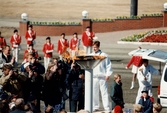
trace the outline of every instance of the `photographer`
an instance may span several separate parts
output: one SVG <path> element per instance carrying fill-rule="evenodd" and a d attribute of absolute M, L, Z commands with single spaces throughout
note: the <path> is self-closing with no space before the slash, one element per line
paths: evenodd
<path fill-rule="evenodd" d="M 16 96 L 22 98 L 24 97 L 23 92 L 24 87 L 23 86 L 25 85 L 23 85 L 26 80 L 26 77 L 25 76 L 18 73 L 18 70 L 12 69 L 14 68 L 10 65 L 4 65 L 3 68 L 3 73 L 4 73 L 2 77 L 1 78 L 1 83 L 3 87 L 2 88 L 4 91 L 8 93 L 8 95 L 18 95 Z"/>
<path fill-rule="evenodd" d="M 27 86 L 29 87 L 25 88 L 29 90 L 26 91 L 26 94 L 28 94 L 27 96 L 29 99 L 29 96 L 35 96 L 37 99 L 37 105 L 35 106 L 38 111 L 40 112 L 40 104 L 41 94 L 43 83 L 43 78 L 40 74 L 38 69 L 40 68 L 37 67 L 32 65 L 28 62 L 24 64 L 25 71 L 25 75 L 26 75 L 28 80 L 27 82 Z"/>
<path fill-rule="evenodd" d="M 58 111 L 65 108 L 65 104 L 64 106 L 65 100 L 69 97 L 66 94 L 66 87 L 65 83 L 66 75 L 66 67 L 65 63 L 60 60 L 59 61 L 55 58 L 53 58 L 53 62 L 49 64 L 47 71 L 45 74 L 44 86 L 43 91 L 43 97 L 46 108 L 49 104 L 50 105 L 57 111 Z"/>
<path fill-rule="evenodd" d="M 84 74 L 84 70 L 81 70 L 79 65 L 76 63 L 72 63 L 71 66 L 71 68 L 68 79 L 68 83 L 70 88 L 68 89 L 70 90 L 69 95 L 70 111 L 71 112 L 76 112 L 82 109 L 84 109 L 84 80 L 85 76 Z"/>
<path fill-rule="evenodd" d="M 30 63 L 31 66 L 35 68 L 37 68 L 38 73 L 37 71 L 37 73 L 41 75 L 45 73 L 45 69 L 43 65 L 38 61 L 42 59 L 39 57 L 40 58 L 36 58 L 34 54 L 30 53 L 27 55 L 27 61 L 22 64 L 21 67 L 21 72 L 25 72 L 24 64 L 26 63 Z"/>

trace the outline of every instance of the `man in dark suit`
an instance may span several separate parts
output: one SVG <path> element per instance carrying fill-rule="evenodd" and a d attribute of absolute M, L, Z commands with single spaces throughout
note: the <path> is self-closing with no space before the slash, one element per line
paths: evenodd
<path fill-rule="evenodd" d="M 0 76 L 2 76 L 2 68 L 4 64 L 7 64 L 14 65 L 15 61 L 15 57 L 13 57 L 10 53 L 11 48 L 9 47 L 11 46 L 7 45 L 3 47 L 2 51 L 0 51 Z"/>

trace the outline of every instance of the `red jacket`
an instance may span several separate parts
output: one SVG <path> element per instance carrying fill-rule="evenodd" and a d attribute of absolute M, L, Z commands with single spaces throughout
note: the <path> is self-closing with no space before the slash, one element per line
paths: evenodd
<path fill-rule="evenodd" d="M 84 46 L 92 46 L 93 44 L 93 37 L 95 36 L 94 33 L 95 32 L 90 32 L 90 36 L 87 36 L 89 35 L 85 32 L 87 31 L 83 32 L 82 37 L 82 41 Z"/>
<path fill-rule="evenodd" d="M 42 50 L 44 53 L 44 57 L 52 58 L 52 54 L 54 49 L 54 45 L 50 43 L 50 44 L 45 43 L 43 46 L 43 50 Z"/>
<path fill-rule="evenodd" d="M 57 51 L 60 55 L 61 54 L 66 51 L 66 50 L 69 46 L 69 43 L 67 39 L 64 39 L 64 43 L 61 38 L 60 40 L 59 38 L 58 43 Z"/>
<path fill-rule="evenodd" d="M 33 53 L 37 59 L 39 57 L 38 52 L 38 51 L 34 49 L 33 48 L 31 52 L 29 49 L 28 49 L 24 51 L 24 59 L 26 59 L 26 55 L 29 53 Z"/>
<path fill-rule="evenodd" d="M 138 67 L 140 67 L 142 64 L 142 57 L 140 56 L 132 56 L 131 60 L 129 62 L 126 67 L 129 68 L 132 64 L 133 62 L 133 66 L 134 65 Z"/>
<path fill-rule="evenodd" d="M 70 41 L 70 46 L 69 46 L 71 50 L 76 50 L 78 48 L 79 40 L 77 37 L 75 41 L 74 36 Z"/>
<path fill-rule="evenodd" d="M 25 37 L 27 41 L 27 44 L 32 44 L 34 39 L 36 39 L 36 33 L 33 29 L 31 32 L 27 31 Z"/>
<path fill-rule="evenodd" d="M 12 46 L 12 48 L 18 48 L 21 42 L 21 36 L 18 35 L 14 36 L 16 35 L 12 35 L 10 39 L 10 42 Z"/>
<path fill-rule="evenodd" d="M 4 48 L 2 47 L 6 46 L 6 41 L 4 37 L 0 37 L 0 48 Z"/>

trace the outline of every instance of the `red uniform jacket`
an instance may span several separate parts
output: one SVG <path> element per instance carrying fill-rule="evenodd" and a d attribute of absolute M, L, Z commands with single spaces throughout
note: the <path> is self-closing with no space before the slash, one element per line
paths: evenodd
<path fill-rule="evenodd" d="M 76 50 L 78 48 L 79 40 L 80 39 L 76 38 L 76 41 L 73 37 L 70 41 L 70 46 L 69 46 L 71 50 Z"/>
<path fill-rule="evenodd" d="M 6 46 L 6 41 L 4 37 L 0 37 L 0 48 L 4 48 L 2 47 Z"/>
<path fill-rule="evenodd" d="M 131 60 L 129 62 L 126 67 L 129 68 L 133 62 L 133 66 L 134 65 L 138 67 L 140 67 L 142 64 L 142 57 L 140 56 L 132 56 Z"/>
<path fill-rule="evenodd" d="M 82 41 L 84 46 L 92 46 L 93 44 L 93 37 L 95 36 L 94 33 L 95 32 L 90 32 L 90 34 L 88 34 L 85 32 L 87 31 L 83 32 L 82 37 Z M 89 36 L 88 37 L 88 35 L 89 35 Z"/>
<path fill-rule="evenodd" d="M 30 50 L 28 49 L 24 51 L 24 59 L 26 59 L 26 55 L 29 53 L 33 53 L 37 59 L 39 57 L 38 52 L 38 51 L 34 49 Z"/>
<path fill-rule="evenodd" d="M 36 33 L 33 29 L 31 32 L 27 31 L 25 37 L 27 41 L 27 44 L 32 44 L 34 39 L 36 39 Z"/>
<path fill-rule="evenodd" d="M 17 35 L 12 35 L 10 39 L 10 42 L 12 46 L 12 48 L 18 48 L 21 42 L 21 36 Z"/>
<path fill-rule="evenodd" d="M 50 43 L 50 44 L 45 43 L 43 46 L 43 50 L 42 50 L 44 53 L 44 57 L 46 57 L 51 58 L 52 56 L 53 51 L 54 49 L 54 45 Z"/>
<path fill-rule="evenodd" d="M 69 46 L 68 40 L 66 39 L 65 38 L 63 42 L 62 39 L 59 39 L 58 42 L 57 52 L 60 54 L 61 54 L 66 51 L 66 50 Z"/>

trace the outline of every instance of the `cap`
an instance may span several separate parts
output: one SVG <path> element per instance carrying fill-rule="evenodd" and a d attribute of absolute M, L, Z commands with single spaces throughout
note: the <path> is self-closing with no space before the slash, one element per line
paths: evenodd
<path fill-rule="evenodd" d="M 25 68 L 31 64 L 28 62 L 24 64 L 24 68 Z"/>
<path fill-rule="evenodd" d="M 143 106 L 139 104 L 133 104 L 134 108 L 134 110 L 138 112 L 142 112 L 143 110 Z"/>
<path fill-rule="evenodd" d="M 140 93 L 147 93 L 148 95 L 148 91 L 146 90 L 144 90 Z"/>

